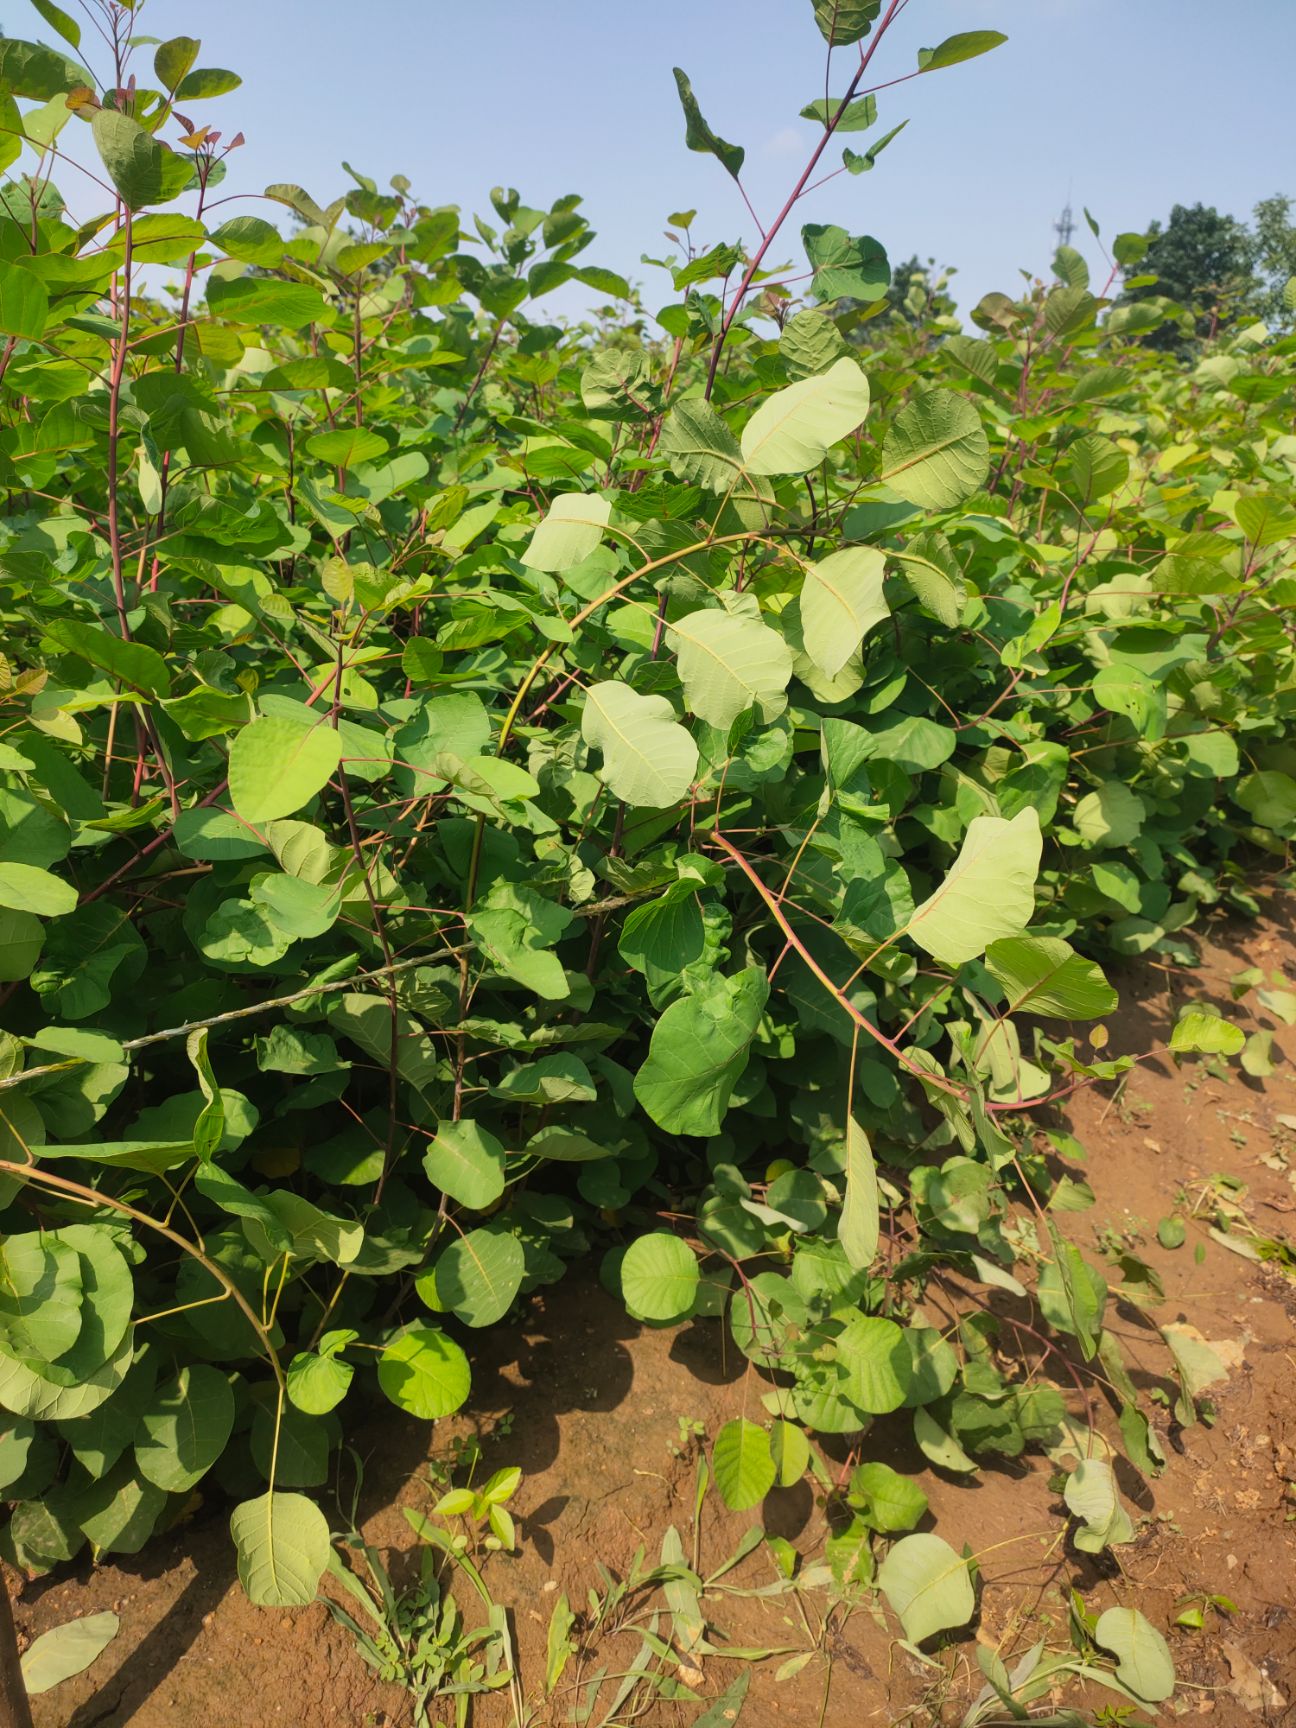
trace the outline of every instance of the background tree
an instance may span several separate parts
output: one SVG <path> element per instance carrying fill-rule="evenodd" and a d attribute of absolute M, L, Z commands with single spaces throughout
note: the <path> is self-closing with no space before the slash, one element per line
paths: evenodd
<path fill-rule="evenodd" d="M 1148 251 L 1121 297 L 1129 302 L 1160 294 L 1179 303 L 1191 317 L 1191 324 L 1167 323 L 1148 335 L 1147 344 L 1169 351 L 1184 346 L 1193 338 L 1209 338 L 1222 324 L 1255 307 L 1254 241 L 1245 224 L 1200 202 L 1190 206 L 1175 204 L 1165 225 L 1155 220 L 1148 229 Z"/>
<path fill-rule="evenodd" d="M 881 316 L 885 318 L 900 317 L 915 325 L 930 316 L 939 316 L 954 312 L 955 304 L 948 291 L 949 278 L 954 273 L 950 267 L 938 267 L 934 256 L 924 260 L 915 254 L 893 268 L 891 283 L 885 296 L 887 309 Z"/>
<path fill-rule="evenodd" d="M 1257 203 L 1253 212 L 1252 255 L 1253 272 L 1258 279 L 1260 313 L 1270 325 L 1281 325 L 1291 321 L 1292 309 L 1289 298 L 1285 298 L 1288 285 L 1296 276 L 1296 223 L 1293 219 L 1293 200 L 1286 195 L 1276 194 Z"/>

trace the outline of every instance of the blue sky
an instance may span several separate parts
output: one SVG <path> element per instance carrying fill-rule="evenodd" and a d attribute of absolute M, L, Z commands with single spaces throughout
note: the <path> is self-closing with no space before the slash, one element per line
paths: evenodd
<path fill-rule="evenodd" d="M 824 46 L 804 0 L 497 0 L 145 0 L 141 30 L 203 37 L 201 61 L 242 73 L 241 90 L 191 112 L 249 140 L 231 160 L 229 189 L 250 193 L 273 181 L 298 181 L 323 203 L 345 186 L 341 158 L 380 180 L 403 171 L 424 201 L 486 211 L 492 184 L 513 185 L 534 206 L 577 191 L 600 238 L 585 257 L 641 279 L 650 307 L 673 298 L 665 277 L 639 263 L 641 252 L 660 253 L 667 212 L 696 206 L 695 234 L 707 243 L 754 235 L 736 190 L 714 159 L 686 151 L 671 66 L 685 67 L 711 126 L 748 150 L 743 180 L 763 221 L 779 208 L 815 142 L 816 128 L 796 114 L 824 88 Z M 837 177 L 798 209 L 796 221 L 832 221 L 879 238 L 895 261 L 917 252 L 958 266 L 955 290 L 962 306 L 1049 263 L 1053 222 L 1070 194 L 1078 224 L 1076 243 L 1101 265 L 1079 211 L 1087 203 L 1108 237 L 1198 198 L 1245 217 L 1259 197 L 1296 188 L 1290 129 L 1290 73 L 1296 62 L 1296 0 L 912 0 L 873 61 L 878 81 L 913 69 L 915 51 L 959 30 L 995 26 L 1010 38 L 995 54 L 882 93 L 878 131 L 911 119 L 870 175 Z M 8 35 L 50 37 L 25 0 L 0 0 L 0 24 Z M 854 49 L 835 54 L 834 91 L 845 87 Z M 800 256 L 792 224 L 779 257 Z"/>

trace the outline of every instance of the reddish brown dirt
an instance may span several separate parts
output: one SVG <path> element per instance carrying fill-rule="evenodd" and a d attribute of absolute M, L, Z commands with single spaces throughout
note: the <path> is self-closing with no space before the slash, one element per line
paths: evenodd
<path fill-rule="evenodd" d="M 980 1687 L 972 1639 L 1010 1655 L 1042 1638 L 1065 1648 L 1068 1591 L 1074 1586 L 1091 1610 L 1132 1602 L 1169 1636 L 1182 1686 L 1169 1711 L 1219 1726 L 1296 1723 L 1296 1284 L 1279 1266 L 1243 1258 L 1210 1236 L 1215 1175 L 1241 1183 L 1231 1197 L 1261 1239 L 1296 1235 L 1296 1033 L 1261 1008 L 1254 991 L 1234 1006 L 1228 982 L 1244 965 L 1296 979 L 1296 947 L 1289 925 L 1272 919 L 1205 944 L 1202 969 L 1132 966 L 1120 981 L 1126 1006 L 1112 1024 L 1112 1049 L 1143 1050 L 1163 1042 L 1181 1001 L 1212 999 L 1241 1020 L 1276 1031 L 1274 1074 L 1263 1080 L 1154 1058 L 1121 1086 L 1081 1093 L 1055 1119 L 1081 1139 L 1097 1204 L 1063 1222 L 1092 1259 L 1118 1235 L 1161 1274 L 1167 1298 L 1146 1318 L 1123 1304 L 1108 1314 L 1139 1384 L 1174 1394 L 1157 1325 L 1192 1323 L 1233 1366 L 1213 1392 L 1214 1422 L 1172 1432 L 1168 1408 L 1156 1415 L 1169 1464 L 1150 1486 L 1122 1465 L 1121 1485 L 1140 1526 L 1136 1542 L 1095 1560 L 1071 1549 L 1046 1460 L 988 1464 L 971 1483 L 925 1469 L 899 1417 L 877 1423 L 863 1449 L 918 1476 L 931 1501 L 931 1528 L 982 1557 L 979 1622 L 927 1669 L 903 1652 L 883 1614 L 863 1608 L 828 1636 L 795 1678 L 775 1679 L 782 1656 L 757 1665 L 741 1727 L 818 1728 L 827 1688 L 826 1723 L 957 1723 Z M 414 1540 L 400 1508 L 428 1505 L 427 1458 L 446 1458 L 456 1435 L 481 1434 L 487 1469 L 520 1464 L 520 1554 L 487 1557 L 487 1579 L 512 1616 L 529 1728 L 559 1728 L 599 1665 L 619 1673 L 638 1648 L 634 1635 L 587 1640 L 554 1702 L 542 1701 L 546 1627 L 560 1589 L 580 1608 L 601 1564 L 622 1575 L 641 1544 L 652 1560 L 672 1522 L 691 1551 L 696 1443 L 681 1435 L 681 1417 L 712 1435 L 758 1396 L 710 1321 L 667 1332 L 637 1328 L 597 1285 L 575 1278 L 533 1300 L 519 1325 L 475 1339 L 473 1408 L 437 1430 L 376 1410 L 354 1438 L 366 1462 L 365 1534 L 402 1564 Z M 37 1728 L 405 1727 L 411 1720 L 404 1694 L 377 1681 L 320 1605 L 288 1615 L 250 1608 L 235 1583 L 223 1509 L 215 1505 L 135 1559 L 24 1585 L 15 1611 L 25 1638 L 79 1614 L 116 1608 L 123 1631 L 89 1673 L 34 1702 Z M 792 1598 L 715 1593 L 706 1599 L 715 1643 L 806 1650 L 813 1643 Z M 766 1502 L 764 1524 L 811 1554 L 823 1540 L 821 1515 L 805 1483 Z M 702 1511 L 702 1571 L 719 1566 L 758 1514 L 727 1515 L 711 1492 Z M 1229 1596 L 1238 1611 L 1198 1632 L 1172 1628 L 1178 1601 L 1197 1592 Z M 637 1720 L 646 1728 L 685 1728 L 706 1704 L 657 1698 Z M 711 1702 L 741 1667 L 712 1656 L 686 1677 L 697 1697 Z M 749 1589 L 771 1583 L 775 1573 L 763 1548 L 722 1581 Z M 1197 1209 L 1181 1249 L 1159 1247 L 1157 1220 Z M 474 1728 L 515 1724 L 504 1695 L 474 1705 Z M 1118 1699 L 1073 1691 L 1058 1701 L 1091 1712 Z M 818 1629 L 823 1594 L 810 1598 L 809 1627 Z M 1101 1427 L 1113 1432 L 1103 1399 L 1094 1395 Z M 611 1706 L 609 1683 L 591 1722 Z M 454 1721 L 444 1702 L 433 1719 Z"/>

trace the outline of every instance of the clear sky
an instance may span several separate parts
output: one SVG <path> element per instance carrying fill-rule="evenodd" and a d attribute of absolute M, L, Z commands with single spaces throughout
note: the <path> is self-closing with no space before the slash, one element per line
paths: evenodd
<path fill-rule="evenodd" d="M 485 211 L 492 184 L 514 185 L 533 206 L 576 191 L 600 237 L 584 257 L 640 279 L 650 308 L 674 298 L 664 275 L 639 263 L 642 252 L 660 253 L 667 212 L 696 206 L 695 234 L 707 244 L 755 233 L 732 183 L 713 159 L 686 151 L 671 66 L 683 66 L 714 129 L 747 149 L 744 183 L 763 221 L 780 208 L 817 135 L 797 110 L 824 90 L 824 49 L 808 0 L 286 0 L 145 0 L 139 28 L 156 36 L 201 36 L 201 64 L 227 66 L 244 76 L 242 90 L 191 111 L 249 140 L 231 160 L 228 190 L 255 191 L 272 181 L 298 182 L 323 204 L 347 185 L 341 158 L 380 181 L 405 172 L 423 201 Z M 1296 0 L 912 0 L 873 61 L 877 81 L 911 71 L 916 50 L 961 29 L 998 27 L 1010 40 L 993 54 L 882 93 L 878 131 L 912 120 L 869 175 L 837 177 L 799 208 L 798 221 L 832 221 L 879 238 L 895 262 L 915 252 L 958 266 L 955 293 L 965 309 L 990 288 L 1013 288 L 1017 269 L 1045 270 L 1054 244 L 1052 224 L 1070 195 L 1078 224 L 1075 244 L 1102 265 L 1079 211 L 1087 204 L 1108 238 L 1197 199 L 1242 216 L 1273 191 L 1296 193 L 1296 155 L 1291 132 L 1291 80 L 1296 61 Z M 8 35 L 51 37 L 27 0 L 0 0 L 0 25 Z M 835 53 L 834 92 L 849 80 L 853 49 Z M 801 254 L 794 229 L 781 259 Z"/>

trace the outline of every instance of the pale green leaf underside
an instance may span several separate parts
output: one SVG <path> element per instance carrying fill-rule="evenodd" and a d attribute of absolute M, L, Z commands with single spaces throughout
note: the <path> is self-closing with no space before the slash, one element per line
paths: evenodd
<path fill-rule="evenodd" d="M 520 1288 L 525 1269 L 525 1253 L 518 1238 L 501 1226 L 487 1225 L 467 1232 L 448 1243 L 436 1265 L 436 1293 L 451 1311 L 468 1326 L 479 1327 L 493 1324 L 506 1314 Z"/>
<path fill-rule="evenodd" d="M 522 562 L 530 568 L 547 573 L 560 573 L 582 562 L 599 546 L 611 512 L 611 501 L 598 494 L 559 494 L 554 498 L 546 515 L 537 527 L 522 557 Z"/>
<path fill-rule="evenodd" d="M 44 1693 L 63 1681 L 85 1672 L 118 1633 L 120 1622 L 116 1612 L 103 1612 L 85 1616 L 58 1626 L 36 1638 L 21 1658 L 21 1672 L 27 1692 L 34 1696 Z"/>
<path fill-rule="evenodd" d="M 319 1581 L 328 1563 L 330 1548 L 329 1524 L 320 1508 L 303 1494 L 271 1492 L 237 1505 L 231 1516 L 230 1527 L 238 1558 L 239 1578 L 250 1600 L 258 1606 L 275 1607 L 306 1606 L 314 1600 Z"/>
<path fill-rule="evenodd" d="M 1031 918 L 1042 846 L 1038 814 L 1028 805 L 1010 820 L 992 816 L 975 817 L 969 825 L 957 858 L 942 884 L 915 911 L 905 931 L 923 950 L 945 965 L 956 966 L 981 954 L 994 939 L 1019 933 Z"/>
<path fill-rule="evenodd" d="M 1066 1506 L 1084 1525 L 1075 1534 L 1076 1545 L 1084 1551 L 1097 1552 L 1107 1546 L 1126 1543 L 1134 1538 L 1134 1526 L 1121 1502 L 1112 1467 L 1104 1459 L 1091 1458 L 1082 1461 L 1068 1479 L 1064 1492 Z"/>
<path fill-rule="evenodd" d="M 685 796 L 697 772 L 698 751 L 689 733 L 678 721 L 669 701 L 664 696 L 640 694 L 626 684 L 609 680 L 589 687 L 582 719 L 582 734 L 588 744 L 604 753 L 601 776 L 614 794 L 632 806 L 660 809 L 672 807 Z"/>
<path fill-rule="evenodd" d="M 706 608 L 679 619 L 669 628 L 689 711 L 724 732 L 738 716 L 754 706 L 763 723 L 776 718 L 786 705 L 785 691 L 793 670 L 792 650 L 780 634 L 754 618 Z"/>
<path fill-rule="evenodd" d="M 939 1632 L 961 1627 L 971 1618 L 976 1602 L 966 1562 L 946 1541 L 932 1534 L 922 1533 L 904 1537 L 891 1548 L 879 1571 L 878 1582 L 889 1603 L 901 1621 L 906 1637 L 915 1644 Z"/>
<path fill-rule="evenodd" d="M 1117 1657 L 1117 1678 L 1141 1698 L 1152 1704 L 1170 1697 L 1175 1685 L 1174 1664 L 1165 1640 L 1137 1609 L 1126 1607 L 1112 1607 L 1101 1615 L 1094 1632 L 1095 1642 Z"/>
<path fill-rule="evenodd" d="M 807 570 L 800 600 L 800 613 L 805 651 L 829 677 L 835 677 L 853 656 L 869 631 L 891 614 L 883 593 L 885 557 L 876 547 L 850 547 L 828 555 Z"/>
<path fill-rule="evenodd" d="M 832 446 L 864 423 L 871 400 L 867 376 L 856 360 L 844 356 L 824 372 L 813 375 L 776 392 L 755 411 L 742 432 L 741 446 L 744 463 L 752 473 L 763 475 L 802 474 L 819 464 Z"/>
<path fill-rule="evenodd" d="M 868 1268 L 876 1254 L 880 1234 L 879 1196 L 875 1164 L 867 1134 L 851 1116 L 847 1122 L 846 1143 L 845 1199 L 838 1229 L 839 1240 L 851 1266 L 860 1269 Z"/>

